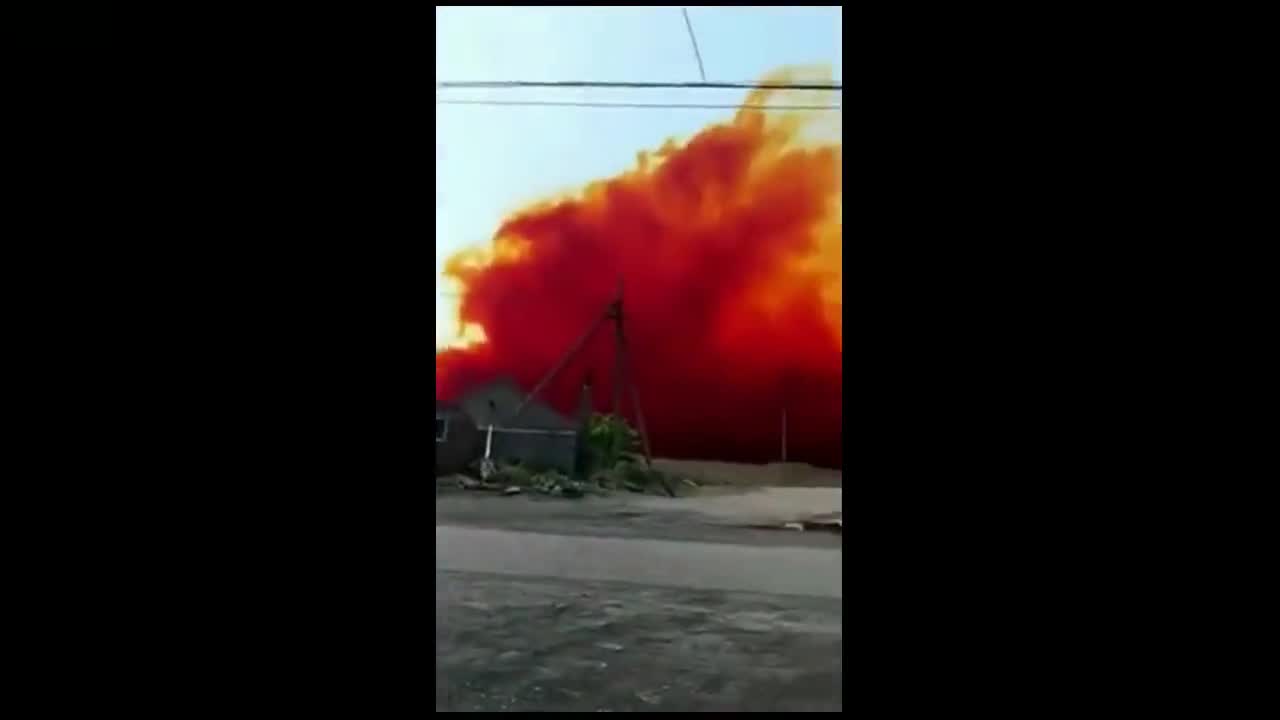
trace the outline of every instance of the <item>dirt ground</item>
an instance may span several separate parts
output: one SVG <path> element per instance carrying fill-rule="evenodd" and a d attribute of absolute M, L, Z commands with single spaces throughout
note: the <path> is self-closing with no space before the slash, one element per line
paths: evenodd
<path fill-rule="evenodd" d="M 704 485 L 747 487 L 842 487 L 842 471 L 822 468 L 800 463 L 774 463 L 763 465 L 709 461 L 655 458 L 653 462 L 656 468 L 690 477 Z"/>
<path fill-rule="evenodd" d="M 842 711 L 842 621 L 840 600 L 534 578 L 497 577 L 474 573 L 438 572 L 436 586 L 436 711 Z"/>
<path fill-rule="evenodd" d="M 795 490 L 768 489 L 750 492 L 711 493 L 703 497 L 671 499 L 620 492 L 609 496 L 572 499 L 552 498 L 530 493 L 508 497 L 492 493 L 442 487 L 437 490 L 435 508 L 437 525 L 454 525 L 567 535 L 645 538 L 758 545 L 785 545 L 840 548 L 842 535 L 824 532 L 804 532 L 746 527 L 771 522 L 776 525 L 801 517 L 840 511 L 839 490 L 819 489 L 814 494 Z"/>
<path fill-rule="evenodd" d="M 452 478 L 437 479 L 436 524 L 455 524 L 536 532 L 617 537 L 640 537 L 754 544 L 839 545 L 839 540 L 824 533 L 785 534 L 775 530 L 752 530 L 746 526 L 784 523 L 819 516 L 842 517 L 842 472 L 798 464 L 754 465 L 724 462 L 654 459 L 655 467 L 694 479 L 701 487 L 678 499 L 638 495 L 621 491 L 606 496 L 567 500 L 526 493 L 511 498 L 485 492 L 459 490 Z"/>

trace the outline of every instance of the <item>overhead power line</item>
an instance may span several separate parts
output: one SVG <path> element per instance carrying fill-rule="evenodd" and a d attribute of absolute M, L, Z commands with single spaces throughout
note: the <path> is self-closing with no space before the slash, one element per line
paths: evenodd
<path fill-rule="evenodd" d="M 574 101 L 500 100 L 467 99 L 437 99 L 436 104 L 453 105 L 522 106 L 549 106 L 572 107 L 609 108 L 675 109 L 750 109 L 780 111 L 842 111 L 842 105 L 775 105 L 753 104 L 709 104 L 687 103 L 625 103 Z"/>
<path fill-rule="evenodd" d="M 688 13 L 687 8 L 681 7 L 682 13 L 693 48 L 699 71 L 702 82 L 706 83 L 706 77 L 702 59 Z"/>
<path fill-rule="evenodd" d="M 842 83 L 759 83 L 737 82 L 637 82 L 612 81 L 453 81 L 436 83 L 437 89 L 500 89 L 523 88 L 635 88 L 690 89 L 764 89 L 783 90 L 842 91 Z"/>

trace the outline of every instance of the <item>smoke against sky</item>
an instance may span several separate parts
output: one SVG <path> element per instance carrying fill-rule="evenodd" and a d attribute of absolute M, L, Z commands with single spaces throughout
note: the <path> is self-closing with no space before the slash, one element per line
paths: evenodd
<path fill-rule="evenodd" d="M 489 244 L 460 251 L 445 260 L 445 274 L 459 289 L 457 313 L 471 343 L 437 352 L 437 394 L 443 401 L 500 376 L 513 378 L 528 391 L 551 368 L 604 309 L 624 282 L 630 371 L 640 396 L 656 456 L 747 461 L 778 460 L 781 413 L 788 411 L 788 459 L 838 467 L 841 462 L 841 311 L 842 187 L 838 113 L 796 113 L 743 109 L 727 120 L 638 155 L 633 168 L 571 192 L 529 204 L 504 218 Z M 597 409 L 608 409 L 613 366 L 613 344 L 609 333 L 601 333 L 544 393 L 543 399 L 564 412 L 574 409 L 584 377 L 594 378 Z M 795 104 L 814 101 L 794 93 L 754 91 L 743 104 Z M 794 68 L 770 75 L 766 81 L 825 79 Z"/>

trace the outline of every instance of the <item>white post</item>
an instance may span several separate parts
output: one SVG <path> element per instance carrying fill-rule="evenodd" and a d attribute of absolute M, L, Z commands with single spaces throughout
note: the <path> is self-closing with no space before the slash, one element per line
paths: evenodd
<path fill-rule="evenodd" d="M 481 462 L 481 478 L 487 480 L 495 471 L 494 463 L 491 459 L 491 444 L 494 427 L 491 423 L 487 428 L 486 439 L 486 443 L 484 457 Z"/>

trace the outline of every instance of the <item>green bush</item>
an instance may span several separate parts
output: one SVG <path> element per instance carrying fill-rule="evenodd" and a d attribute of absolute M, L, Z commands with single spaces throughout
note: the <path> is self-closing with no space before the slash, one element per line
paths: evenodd
<path fill-rule="evenodd" d="M 612 415 L 594 414 L 589 421 L 587 433 L 589 471 L 606 470 L 614 468 L 618 463 L 629 456 L 633 456 L 639 450 L 640 444 L 638 433 L 628 425 L 623 418 Z"/>

